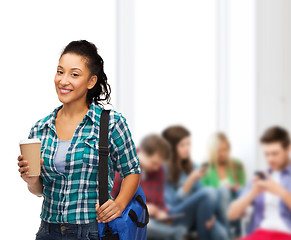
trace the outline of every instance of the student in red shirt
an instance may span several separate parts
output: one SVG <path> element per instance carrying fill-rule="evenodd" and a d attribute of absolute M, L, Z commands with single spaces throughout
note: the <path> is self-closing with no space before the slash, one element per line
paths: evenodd
<path fill-rule="evenodd" d="M 147 235 L 149 239 L 159 239 L 182 240 L 186 234 L 187 230 L 184 226 L 180 225 L 172 226 L 172 217 L 168 216 L 168 210 L 164 201 L 164 185 L 165 181 L 164 170 L 162 166 L 162 163 L 170 158 L 171 152 L 169 143 L 162 137 L 156 134 L 150 134 L 143 139 L 140 146 L 137 151 L 142 171 L 140 181 L 140 186 L 142 187 L 145 194 L 150 217 L 150 220 L 147 229 Z M 118 194 L 122 183 L 122 180 L 117 172 L 116 173 L 111 195 L 114 199 Z"/>

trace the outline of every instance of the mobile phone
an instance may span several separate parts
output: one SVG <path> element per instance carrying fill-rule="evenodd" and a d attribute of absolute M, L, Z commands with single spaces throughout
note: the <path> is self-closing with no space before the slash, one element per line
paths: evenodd
<path fill-rule="evenodd" d="M 256 171 L 255 174 L 256 176 L 263 180 L 267 179 L 266 178 L 265 174 L 261 171 Z"/>

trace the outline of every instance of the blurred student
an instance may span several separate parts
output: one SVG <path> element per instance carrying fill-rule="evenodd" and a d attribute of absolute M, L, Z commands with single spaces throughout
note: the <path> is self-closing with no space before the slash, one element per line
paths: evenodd
<path fill-rule="evenodd" d="M 290 155 L 290 138 L 288 133 L 285 129 L 275 126 L 266 130 L 260 139 L 261 141 L 268 168 L 266 172 L 257 172 L 252 182 L 250 182 L 243 192 L 241 197 L 231 204 L 228 213 L 229 219 L 233 220 L 241 217 L 249 205 L 253 205 L 254 209 L 250 223 L 247 230 L 249 235 L 242 240 L 291 240 L 291 169 L 289 153 Z"/>
<path fill-rule="evenodd" d="M 219 132 L 212 135 L 210 141 L 208 152 L 208 156 L 209 166 L 208 170 L 204 177 L 201 180 L 203 185 L 208 186 L 212 186 L 217 188 L 220 187 L 225 187 L 235 193 L 241 188 L 245 185 L 245 173 L 244 168 L 241 162 L 237 159 L 231 157 L 230 154 L 231 146 L 229 141 L 226 135 L 221 132 Z"/>
<path fill-rule="evenodd" d="M 140 182 L 140 185 L 145 193 L 150 217 L 149 223 L 147 226 L 147 239 L 182 240 L 187 231 L 185 227 L 181 225 L 177 225 L 173 226 L 171 216 L 168 216 L 168 210 L 164 201 L 164 182 L 165 184 L 164 171 L 162 165 L 164 161 L 170 158 L 171 151 L 170 146 L 166 140 L 157 134 L 150 134 L 141 140 L 140 148 L 137 149 L 139 159 L 142 170 Z M 122 182 L 120 175 L 116 172 L 113 188 L 110 195 L 115 198 L 118 195 Z"/>
<path fill-rule="evenodd" d="M 202 184 L 205 186 L 212 186 L 219 189 L 220 200 L 217 202 L 221 205 L 219 209 L 222 211 L 218 213 L 225 225 L 228 225 L 228 230 L 230 234 L 230 226 L 226 216 L 227 208 L 228 210 L 229 205 L 233 199 L 237 198 L 240 189 L 245 186 L 245 173 L 244 168 L 241 162 L 237 159 L 233 158 L 230 154 L 231 146 L 229 141 L 226 135 L 221 132 L 217 132 L 212 135 L 209 142 L 208 153 L 208 163 L 209 165 L 208 170 L 201 180 Z M 234 236 L 237 237 L 241 235 L 240 221 L 239 220 L 232 223 L 235 229 L 235 233 Z"/>
<path fill-rule="evenodd" d="M 220 240 L 228 239 L 228 234 L 226 229 L 215 215 L 218 198 L 217 190 L 212 187 L 203 187 L 200 180 L 205 173 L 205 168 L 199 168 L 193 164 L 190 158 L 190 132 L 182 126 L 171 126 L 163 131 L 162 136 L 170 142 L 172 153 L 170 160 L 164 165 L 166 176 L 166 186 L 165 195 L 166 205 L 169 210 L 170 214 L 184 213 L 184 217 L 175 220 L 174 224 L 182 224 L 187 227 L 188 231 L 196 228 L 199 240 Z"/>

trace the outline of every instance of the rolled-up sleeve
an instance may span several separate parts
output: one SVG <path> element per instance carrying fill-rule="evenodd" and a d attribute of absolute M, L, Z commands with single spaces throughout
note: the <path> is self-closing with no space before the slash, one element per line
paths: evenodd
<path fill-rule="evenodd" d="M 128 127 L 125 117 L 120 114 L 113 128 L 112 133 L 112 140 L 113 146 L 115 153 L 112 155 L 114 156 L 116 169 L 120 175 L 121 178 L 125 178 L 128 174 L 137 174 L 141 173 L 141 169 L 134 142 L 133 142 L 131 133 Z"/>
<path fill-rule="evenodd" d="M 36 137 L 34 136 L 37 136 L 37 130 L 35 126 L 35 124 L 33 125 L 32 126 L 29 133 L 28 138 L 28 139 L 32 139 Z"/>

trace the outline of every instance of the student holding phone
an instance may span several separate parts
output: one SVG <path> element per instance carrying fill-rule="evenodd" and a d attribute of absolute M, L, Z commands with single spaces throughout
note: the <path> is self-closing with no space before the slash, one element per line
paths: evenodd
<path fill-rule="evenodd" d="M 272 240 L 291 240 L 291 171 L 290 150 L 290 140 L 289 133 L 283 127 L 275 126 L 267 129 L 261 137 L 261 141 L 264 153 L 268 166 L 267 172 L 256 172 L 254 178 L 243 191 L 240 198 L 231 204 L 228 213 L 229 219 L 234 220 L 242 217 L 247 207 L 253 204 L 254 210 L 247 230 L 248 236 L 241 240 L 263 240 L 267 239 Z"/>
<path fill-rule="evenodd" d="M 229 239 L 225 224 L 223 225 L 220 218 L 216 215 L 218 197 L 218 193 L 216 189 L 212 187 L 203 187 L 201 183 L 201 179 L 205 174 L 207 169 L 207 165 L 199 167 L 191 161 L 190 154 L 191 145 L 190 132 L 185 127 L 178 125 L 167 127 L 161 134 L 167 139 L 171 146 L 172 152 L 171 158 L 164 165 L 166 176 L 166 183 L 165 200 L 170 213 L 173 214 L 184 213 L 184 216 L 175 220 L 174 223 L 182 223 L 189 231 L 193 229 L 197 231 L 199 239 L 204 240 L 224 240 Z"/>

